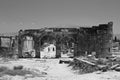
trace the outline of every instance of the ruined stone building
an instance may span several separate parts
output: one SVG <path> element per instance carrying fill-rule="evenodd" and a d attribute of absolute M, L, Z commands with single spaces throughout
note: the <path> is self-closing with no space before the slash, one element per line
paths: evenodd
<path fill-rule="evenodd" d="M 15 47 L 15 44 L 17 40 L 16 41 L 15 36 L 11 36 L 1 35 L 0 38 L 0 57 L 9 57 L 7 56 L 12 57 L 13 54 L 14 56 L 14 50 L 18 50 L 17 49 L 17 45 Z M 16 55 L 16 52 L 15 53 Z M 16 49 L 15 49 L 15 48 L 16 48 Z"/>
<path fill-rule="evenodd" d="M 72 56 L 83 56 L 87 54 L 95 53 L 96 55 L 96 57 L 105 57 L 109 55 L 110 55 L 111 48 L 112 38 L 113 33 L 112 30 L 113 23 L 111 22 L 107 23 L 109 24 L 101 24 L 97 26 L 88 27 L 64 28 L 51 28 L 33 29 L 21 30 L 19 31 L 18 40 L 18 51 L 19 57 L 35 57 L 39 58 L 48 57 L 61 57 L 65 55 Z"/>

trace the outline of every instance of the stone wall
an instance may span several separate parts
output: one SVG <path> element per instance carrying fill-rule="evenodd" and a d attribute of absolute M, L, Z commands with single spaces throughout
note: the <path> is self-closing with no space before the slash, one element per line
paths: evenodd
<path fill-rule="evenodd" d="M 113 36 L 112 27 L 113 23 L 111 22 L 107 23 L 109 24 L 101 24 L 98 26 L 94 26 L 90 28 L 89 26 L 89 28 L 85 28 L 85 27 L 80 28 L 78 39 L 77 47 L 78 47 L 76 56 L 81 55 L 85 55 L 85 51 L 86 52 L 89 54 L 93 53 L 91 52 L 96 52 L 96 57 L 105 57 L 109 55 L 110 55 L 110 51 L 112 46 L 111 47 L 112 41 L 112 34 Z"/>
<path fill-rule="evenodd" d="M 56 48 L 57 54 L 56 52 L 56 57 L 60 57 L 61 55 L 61 44 L 67 40 L 67 41 L 70 45 L 72 41 L 74 44 L 74 56 L 78 56 L 85 55 L 86 51 L 88 53 L 86 54 L 91 54 L 92 52 L 96 52 L 96 57 L 105 57 L 109 55 L 110 53 L 111 46 L 112 40 L 112 36 L 113 32 L 112 31 L 112 27 L 113 23 L 111 22 L 107 23 L 109 24 L 101 24 L 97 26 L 88 27 L 84 27 L 68 28 L 50 28 L 34 29 L 30 29 L 22 31 L 22 30 L 19 31 L 18 42 L 19 43 L 18 48 L 19 54 L 21 57 L 22 49 L 22 44 L 24 36 L 32 36 L 34 38 L 35 44 L 34 48 L 35 48 L 37 57 L 41 57 L 39 56 L 40 52 L 40 48 L 42 45 L 44 39 L 49 40 L 49 39 L 53 38 L 55 40 Z M 48 39 L 47 38 L 47 37 L 51 37 Z"/>

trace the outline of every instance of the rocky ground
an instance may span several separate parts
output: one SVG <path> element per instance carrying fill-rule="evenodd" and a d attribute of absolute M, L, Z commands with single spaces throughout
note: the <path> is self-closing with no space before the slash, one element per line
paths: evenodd
<path fill-rule="evenodd" d="M 68 67 L 68 64 L 59 64 L 59 60 L 61 59 L 36 59 L 28 58 L 30 59 L 26 59 L 10 60 L 5 60 L 1 59 L 0 62 L 0 67 L 6 67 L 5 70 L 5 71 L 2 69 L 0 69 L 0 80 L 119 80 L 120 78 L 120 72 L 113 71 L 101 72 L 99 71 L 91 73 L 85 74 L 78 74 L 78 71 L 76 70 L 72 70 L 72 67 Z M 15 66 L 19 68 L 19 70 L 16 70 Z M 23 67 L 20 67 L 21 66 Z"/>

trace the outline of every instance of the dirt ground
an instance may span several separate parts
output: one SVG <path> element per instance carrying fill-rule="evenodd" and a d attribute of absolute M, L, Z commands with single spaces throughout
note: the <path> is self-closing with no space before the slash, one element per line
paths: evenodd
<path fill-rule="evenodd" d="M 15 76 L 9 75 L 7 75 L 7 74 L 0 77 L 0 80 L 120 80 L 120 72 L 112 71 L 102 72 L 98 71 L 93 73 L 83 74 L 78 74 L 78 71 L 76 71 L 72 70 L 72 67 L 68 67 L 68 64 L 59 64 L 59 60 L 61 59 L 26 59 L 12 60 L 6 61 L 6 62 L 1 59 L 0 62 L 0 67 L 3 66 L 10 68 L 8 69 L 13 69 L 14 66 L 17 66 L 22 65 L 24 70 L 27 70 L 32 71 L 40 74 L 36 74 L 33 76 L 29 74 L 28 76 L 27 74 L 23 76 L 19 75 L 13 75 Z"/>

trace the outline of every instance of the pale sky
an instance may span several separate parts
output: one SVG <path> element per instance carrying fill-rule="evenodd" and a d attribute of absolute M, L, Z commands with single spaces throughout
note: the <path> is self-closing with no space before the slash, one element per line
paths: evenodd
<path fill-rule="evenodd" d="M 67 25 L 71 25 L 88 26 L 92 27 L 91 26 L 107 23 L 110 21 L 113 21 L 114 26 L 113 24 L 114 33 L 120 33 L 120 0 L 0 0 L 0 33 L 11 32 L 16 32 L 20 29 L 38 28 L 39 29 L 42 27 L 51 27 Z"/>

